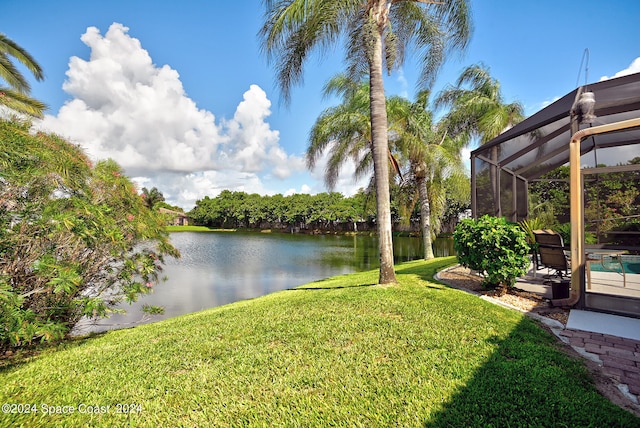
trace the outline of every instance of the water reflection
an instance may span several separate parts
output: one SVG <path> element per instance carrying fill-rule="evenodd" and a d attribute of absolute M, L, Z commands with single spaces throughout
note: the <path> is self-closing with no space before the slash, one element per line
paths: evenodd
<path fill-rule="evenodd" d="M 214 307 L 240 300 L 253 298 L 331 276 L 376 268 L 378 264 L 377 238 L 365 236 L 336 236 L 330 235 L 316 236 L 281 234 L 239 233 L 203 233 L 184 232 L 171 234 L 172 243 L 181 251 L 182 258 L 178 260 L 169 259 L 164 269 L 169 281 L 156 286 L 153 293 L 143 297 L 133 305 L 123 304 L 127 314 L 117 314 L 94 325 L 83 322 L 76 329 L 78 333 L 128 327 Z M 414 260 L 422 256 L 422 244 L 419 238 L 401 237 L 394 239 L 394 255 L 397 262 Z M 452 240 L 436 240 L 434 251 L 437 257 L 453 254 Z M 141 309 L 144 304 L 164 307 L 164 314 L 145 320 Z"/>

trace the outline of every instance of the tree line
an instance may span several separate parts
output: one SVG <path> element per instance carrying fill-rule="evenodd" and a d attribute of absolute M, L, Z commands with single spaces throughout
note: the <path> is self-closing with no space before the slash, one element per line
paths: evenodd
<path fill-rule="evenodd" d="M 312 195 L 302 194 L 264 196 L 237 191 L 224 190 L 214 198 L 206 197 L 196 202 L 196 206 L 189 212 L 189 216 L 196 224 L 219 228 L 266 228 L 307 230 L 311 229 L 330 230 L 345 229 L 344 224 L 351 225 L 350 230 L 358 230 L 357 224 L 372 223 L 375 215 L 373 200 L 362 191 L 352 197 L 344 197 L 341 193 L 335 192 Z"/>
<path fill-rule="evenodd" d="M 196 202 L 196 206 L 187 214 L 195 224 L 216 228 L 226 228 L 275 229 L 300 232 L 323 232 L 327 231 L 342 232 L 350 231 L 357 232 L 375 230 L 376 214 L 375 196 L 361 188 L 355 195 L 347 197 L 338 192 L 327 192 L 316 194 L 270 195 L 249 194 L 245 192 L 224 190 L 216 197 L 206 197 Z M 406 190 L 398 186 L 392 186 L 392 199 L 391 208 L 393 224 L 396 230 L 411 231 L 419 231 L 419 208 L 413 199 L 406 199 Z M 459 213 L 468 207 L 468 200 L 462 200 L 451 197 L 446 199 L 446 208 L 439 222 L 443 224 L 446 231 L 451 232 L 457 220 Z"/>

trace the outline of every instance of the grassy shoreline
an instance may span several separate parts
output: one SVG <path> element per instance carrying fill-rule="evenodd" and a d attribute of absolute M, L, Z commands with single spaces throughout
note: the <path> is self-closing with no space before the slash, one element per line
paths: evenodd
<path fill-rule="evenodd" d="M 191 225 L 187 226 L 176 226 L 170 225 L 165 227 L 168 232 L 230 232 L 253 233 L 276 233 L 289 234 L 290 232 L 285 229 L 265 229 L 243 228 L 211 228 L 204 226 L 195 226 Z M 363 236 L 376 236 L 376 231 L 362 231 L 358 232 L 348 231 L 336 231 L 306 230 L 302 232 L 297 232 L 298 234 L 315 235 L 329 234 L 332 235 L 346 235 L 350 236 L 354 235 Z M 415 232 L 401 231 L 395 231 L 392 236 L 403 237 L 416 237 L 420 235 Z M 450 235 L 443 236 L 441 238 L 451 238 Z"/>
<path fill-rule="evenodd" d="M 0 426 L 213 426 L 503 426 L 638 426 L 639 420 L 598 394 L 582 362 L 560 352 L 555 338 L 523 314 L 497 306 L 466 293 L 438 284 L 432 279 L 435 272 L 456 261 L 451 257 L 428 262 L 418 261 L 397 265 L 398 286 L 376 286 L 377 270 L 340 276 L 244 301 L 151 324 L 64 343 L 35 356 L 0 368 L 0 402 L 5 403 L 35 403 L 37 414 L 0 413 Z M 71 406 L 73 413 L 56 413 L 56 406 Z"/>
<path fill-rule="evenodd" d="M 193 225 L 185 226 L 173 226 L 169 225 L 171 226 L 166 226 L 166 230 L 169 232 L 234 232 L 238 229 L 215 229 L 209 228 L 205 226 L 191 226 Z"/>

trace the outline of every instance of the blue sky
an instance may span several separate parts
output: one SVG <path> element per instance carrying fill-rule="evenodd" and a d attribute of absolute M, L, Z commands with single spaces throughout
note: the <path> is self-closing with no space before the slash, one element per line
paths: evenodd
<path fill-rule="evenodd" d="M 322 161 L 315 171 L 307 171 L 304 162 L 308 133 L 318 115 L 336 101 L 323 99 L 320 91 L 327 80 L 342 70 L 342 57 L 339 45 L 324 58 L 314 57 L 306 64 L 303 84 L 293 89 L 291 105 L 284 106 L 274 83 L 275 73 L 261 52 L 257 35 L 262 21 L 263 7 L 261 1 L 186 1 L 138 0 L 84 1 L 73 0 L 0 0 L 0 30 L 29 51 L 44 68 L 46 81 L 32 83 L 32 95 L 51 106 L 40 126 L 65 136 L 84 147 L 95 158 L 113 157 L 140 186 L 159 187 L 169 202 L 190 209 L 197 199 L 228 189 L 264 194 L 326 191 L 322 181 Z M 640 4 L 637 0 L 599 1 L 591 0 L 541 1 L 473 0 L 474 35 L 466 53 L 452 55 L 439 74 L 434 92 L 453 82 L 464 67 L 482 61 L 501 83 L 505 101 L 521 101 L 530 115 L 585 81 L 585 67 L 579 68 L 586 47 L 589 51 L 589 83 L 621 72 L 640 71 Z M 414 98 L 417 73 L 410 55 L 403 69 L 386 79 L 386 92 Z M 348 166 L 335 189 L 350 195 L 364 183 L 353 183 Z"/>

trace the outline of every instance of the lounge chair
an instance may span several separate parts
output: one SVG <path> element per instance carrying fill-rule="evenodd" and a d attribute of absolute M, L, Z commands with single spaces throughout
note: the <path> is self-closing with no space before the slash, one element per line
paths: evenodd
<path fill-rule="evenodd" d="M 562 237 L 557 233 L 551 230 L 535 230 L 533 231 L 537 245 L 536 257 L 537 263 L 537 269 L 544 268 L 555 270 L 555 275 L 561 279 L 569 275 L 569 261 L 565 252 Z"/>

